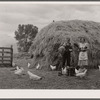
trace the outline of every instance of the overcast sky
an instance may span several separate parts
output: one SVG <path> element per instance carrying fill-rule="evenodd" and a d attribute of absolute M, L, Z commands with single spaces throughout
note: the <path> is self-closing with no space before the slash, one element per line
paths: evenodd
<path fill-rule="evenodd" d="M 90 20 L 98 22 L 100 22 L 100 6 L 98 5 L 81 5 L 83 4 L 78 5 L 58 4 L 52 4 L 48 3 L 46 4 L 26 3 L 0 3 L 0 46 L 8 46 L 12 44 L 14 44 L 14 48 L 16 42 L 14 38 L 14 34 L 15 30 L 17 30 L 19 24 L 31 24 L 36 25 L 39 29 L 39 30 L 50 23 L 54 20 L 56 21 L 63 20 L 72 20 L 76 19 L 83 20 Z"/>

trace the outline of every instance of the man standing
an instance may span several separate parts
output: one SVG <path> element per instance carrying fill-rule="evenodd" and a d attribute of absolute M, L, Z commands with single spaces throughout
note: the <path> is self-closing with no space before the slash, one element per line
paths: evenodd
<path fill-rule="evenodd" d="M 62 75 L 62 67 L 64 69 L 66 66 L 65 65 L 67 60 L 67 67 L 68 69 L 70 67 L 71 57 L 72 47 L 70 42 L 70 38 L 67 38 L 67 42 L 63 44 L 63 48 L 64 48 L 66 49 L 62 51 L 64 51 L 62 55 L 62 59 L 61 64 L 62 62 L 61 67 L 61 72 L 57 74 L 60 75 L 58 76 Z"/>
<path fill-rule="evenodd" d="M 70 38 L 68 38 L 66 43 L 64 43 L 65 50 L 64 59 L 63 57 L 64 63 L 64 65 L 63 63 L 64 67 L 67 60 L 67 68 L 71 67 L 70 66 L 71 58 L 72 47 L 70 42 Z"/>

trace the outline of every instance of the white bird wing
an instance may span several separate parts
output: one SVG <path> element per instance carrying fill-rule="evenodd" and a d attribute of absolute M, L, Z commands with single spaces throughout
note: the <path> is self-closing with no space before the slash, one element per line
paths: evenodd
<path fill-rule="evenodd" d="M 39 69 L 40 65 L 39 63 L 36 67 L 36 69 Z"/>
<path fill-rule="evenodd" d="M 86 74 L 87 70 L 87 69 L 82 73 Z"/>
<path fill-rule="evenodd" d="M 84 76 L 84 73 L 77 73 L 76 76 Z"/>
<path fill-rule="evenodd" d="M 79 70 L 75 69 L 75 72 L 76 74 L 79 73 Z"/>
<path fill-rule="evenodd" d="M 18 71 L 20 69 L 17 65 L 16 68 Z"/>
<path fill-rule="evenodd" d="M 83 72 L 75 74 L 77 75 L 75 76 L 80 76 L 81 77 L 86 75 L 87 69 Z"/>
<path fill-rule="evenodd" d="M 37 80 L 41 79 L 41 77 L 32 73 L 29 71 L 27 72 L 30 78 L 30 79 Z"/>
<path fill-rule="evenodd" d="M 53 69 L 53 67 L 54 66 L 50 65 L 50 68 Z"/>
<path fill-rule="evenodd" d="M 14 71 L 15 74 L 20 75 L 23 73 L 24 70 L 21 66 L 21 68 Z"/>
<path fill-rule="evenodd" d="M 28 64 L 28 68 L 29 68 L 31 64 L 29 62 Z"/>
<path fill-rule="evenodd" d="M 66 71 L 66 66 L 64 69 L 65 73 Z"/>
<path fill-rule="evenodd" d="M 24 71 L 23 67 L 19 68 L 23 71 Z"/>
<path fill-rule="evenodd" d="M 65 66 L 64 70 L 62 67 L 62 74 L 66 74 L 67 70 Z"/>
<path fill-rule="evenodd" d="M 14 74 L 15 73 L 17 75 L 21 75 L 22 74 L 22 70 L 20 68 L 19 70 L 15 70 Z"/>
<path fill-rule="evenodd" d="M 99 68 L 100 71 L 100 65 L 98 66 Z"/>
<path fill-rule="evenodd" d="M 56 66 L 49 65 L 51 66 L 49 67 L 53 70 L 57 69 L 56 68 Z"/>

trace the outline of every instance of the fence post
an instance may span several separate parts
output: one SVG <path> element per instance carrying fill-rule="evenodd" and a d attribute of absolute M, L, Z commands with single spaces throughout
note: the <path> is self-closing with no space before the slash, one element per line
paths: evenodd
<path fill-rule="evenodd" d="M 11 45 L 11 68 L 13 65 L 12 66 L 13 59 L 13 45 Z"/>
<path fill-rule="evenodd" d="M 4 52 L 4 48 L 2 48 L 2 64 L 3 64 Z"/>

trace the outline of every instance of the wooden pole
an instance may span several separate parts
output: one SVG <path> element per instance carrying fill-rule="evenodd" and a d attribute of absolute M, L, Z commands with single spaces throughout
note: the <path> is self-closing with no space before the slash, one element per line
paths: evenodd
<path fill-rule="evenodd" d="M 11 67 L 13 67 L 12 62 L 13 64 L 13 45 L 11 45 Z"/>
<path fill-rule="evenodd" d="M 4 53 L 4 49 L 2 49 L 2 66 L 4 62 L 3 61 Z"/>

